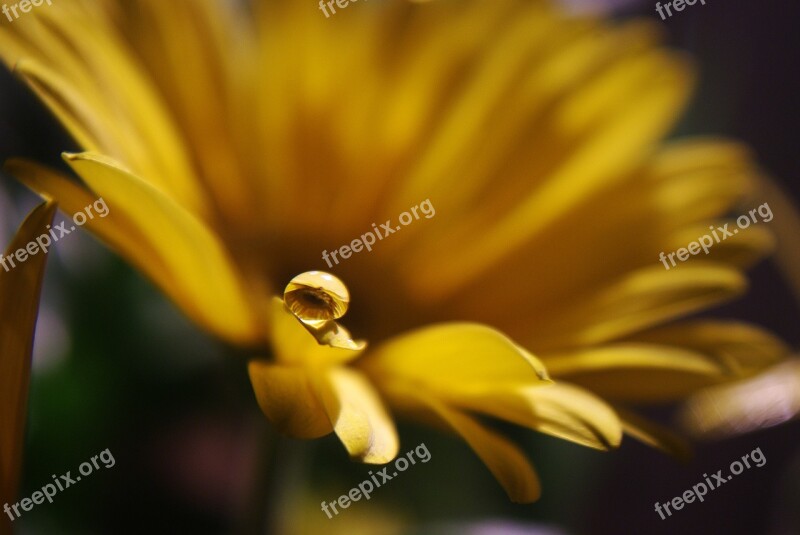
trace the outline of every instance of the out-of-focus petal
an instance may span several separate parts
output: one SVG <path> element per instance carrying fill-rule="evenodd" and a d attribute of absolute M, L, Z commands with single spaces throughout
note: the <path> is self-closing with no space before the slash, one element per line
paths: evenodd
<path fill-rule="evenodd" d="M 701 353 L 675 347 L 630 343 L 588 348 L 548 359 L 548 370 L 559 379 L 580 385 L 605 398 L 615 400 L 666 401 L 681 397 L 696 390 L 731 378 L 735 374 L 721 363 Z"/>
<path fill-rule="evenodd" d="M 15 503 L 21 471 L 23 445 L 25 429 L 33 339 L 39 303 L 39 298 L 47 255 L 41 251 L 21 263 L 15 258 L 16 268 L 5 257 L 2 264 L 7 267 L 0 268 L 0 503 Z M 56 207 L 55 202 L 49 201 L 35 208 L 23 223 L 6 251 L 6 256 L 24 248 L 39 236 L 48 233 L 47 226 L 52 222 Z M 0 521 L 0 531 L 11 530 L 4 514 Z"/>
<path fill-rule="evenodd" d="M 704 390 L 689 398 L 678 417 L 683 427 L 693 435 L 705 439 L 720 438 L 742 434 L 773 426 L 797 418 L 800 413 L 800 360 L 792 359 L 746 381 Z"/>
<path fill-rule="evenodd" d="M 631 337 L 632 341 L 652 344 L 677 346 L 698 352 L 717 361 L 726 368 L 737 374 L 746 375 L 762 370 L 789 355 L 790 349 L 775 335 L 755 325 L 737 321 L 709 320 L 695 320 L 653 329 Z"/>
<path fill-rule="evenodd" d="M 614 283 L 608 284 L 596 294 L 576 298 L 573 305 L 536 326 L 536 330 L 547 332 L 547 345 L 564 347 L 596 344 L 622 337 L 684 315 L 704 309 L 741 294 L 746 289 L 746 279 L 739 271 L 721 264 L 695 262 L 667 271 L 659 264 L 630 273 Z M 536 339 L 527 341 L 535 346 Z"/>
<path fill-rule="evenodd" d="M 240 278 L 226 250 L 217 237 L 199 220 L 168 197 L 106 157 L 86 153 L 66 156 L 69 164 L 108 205 L 108 217 L 90 219 L 87 225 L 121 254 L 147 274 L 197 322 L 228 340 L 241 343 L 253 343 L 264 336 L 242 286 Z M 86 200 L 86 195 L 56 174 L 40 166 L 17 161 L 7 168 L 22 181 L 44 196 L 59 198 L 66 194 L 66 202 L 78 211 L 86 206 L 75 206 Z"/>

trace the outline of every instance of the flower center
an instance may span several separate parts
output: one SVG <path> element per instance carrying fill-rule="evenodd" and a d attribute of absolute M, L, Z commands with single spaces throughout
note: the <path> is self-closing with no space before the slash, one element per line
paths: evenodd
<path fill-rule="evenodd" d="M 295 276 L 286 287 L 284 293 L 284 301 L 291 312 L 301 321 L 310 325 L 319 324 L 342 317 L 346 312 L 350 301 L 349 292 L 343 282 L 336 277 L 328 273 L 320 271 L 311 271 Z"/>

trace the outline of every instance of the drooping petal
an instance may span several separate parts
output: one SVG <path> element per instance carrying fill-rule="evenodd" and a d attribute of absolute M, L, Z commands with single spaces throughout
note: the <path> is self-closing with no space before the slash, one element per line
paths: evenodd
<path fill-rule="evenodd" d="M 312 371 L 316 391 L 323 404 L 335 432 L 344 445 L 351 457 L 365 463 L 382 464 L 389 462 L 397 455 L 399 448 L 399 441 L 393 420 L 387 412 L 379 396 L 372 386 L 360 372 L 345 367 L 333 367 L 316 372 Z"/>
<path fill-rule="evenodd" d="M 123 169 L 106 157 L 86 153 L 66 156 L 68 163 L 108 205 L 108 217 L 88 220 L 87 226 L 150 277 L 193 319 L 213 332 L 234 342 L 251 343 L 264 337 L 243 287 L 241 278 L 219 238 L 199 220 L 164 194 Z M 51 198 L 65 197 L 65 205 L 69 210 L 82 211 L 88 196 L 60 175 L 38 165 L 16 161 L 8 165 L 8 170 L 37 192 Z"/>
<path fill-rule="evenodd" d="M 562 383 L 537 387 L 527 387 L 514 390 L 501 390 L 467 399 L 462 403 L 464 407 L 551 435 L 597 449 L 606 450 L 620 446 L 622 435 L 622 428 L 619 419 L 612 409 L 598 397 L 582 389 Z"/>
<path fill-rule="evenodd" d="M 452 408 L 420 392 L 417 397 L 415 411 L 424 411 L 423 419 L 432 419 L 462 437 L 481 459 L 504 489 L 512 501 L 519 503 L 528 503 L 536 501 L 541 496 L 541 486 L 535 470 L 518 447 L 500 435 L 461 411 Z"/>
<path fill-rule="evenodd" d="M 475 393 L 503 386 L 507 387 L 541 384 L 549 382 L 545 367 L 538 359 L 497 331 L 484 325 L 465 323 L 446 323 L 422 328 L 399 336 L 379 346 L 358 362 L 376 382 L 386 381 L 407 384 L 411 388 L 419 388 L 439 397 L 457 397 L 465 393 Z"/>
<path fill-rule="evenodd" d="M 333 431 L 333 427 L 323 406 L 311 385 L 307 370 L 301 367 L 275 365 L 253 359 L 248 366 L 249 376 L 260 407 L 269 420 L 282 433 L 295 438 L 317 438 L 328 434 Z"/>
<path fill-rule="evenodd" d="M 23 444 L 27 412 L 28 392 L 34 332 L 39 304 L 39 297 L 47 255 L 40 251 L 36 254 L 29 256 L 25 262 L 19 263 L 17 258 L 13 265 L 8 258 L 2 258 L 3 267 L 0 271 L 0 503 L 15 503 L 21 472 Z M 38 206 L 24 221 L 8 248 L 5 256 L 9 256 L 19 249 L 23 249 L 41 235 L 48 233 L 47 225 L 51 223 L 57 206 L 51 201 Z M 5 515 L 0 520 L 0 531 L 5 532 L 9 527 Z"/>

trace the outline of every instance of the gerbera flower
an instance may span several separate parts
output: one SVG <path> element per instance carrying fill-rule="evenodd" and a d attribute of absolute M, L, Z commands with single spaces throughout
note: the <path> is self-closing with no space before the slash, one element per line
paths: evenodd
<path fill-rule="evenodd" d="M 536 474 L 518 448 L 485 423 L 483 416 L 502 419 L 602 450 L 620 444 L 621 418 L 596 393 L 615 403 L 679 399 L 694 390 L 754 371 L 777 357 L 783 346 L 758 328 L 706 321 L 663 325 L 709 307 L 744 291 L 743 267 L 769 249 L 769 236 L 759 228 L 716 246 L 710 255 L 665 272 L 657 253 L 678 248 L 720 219 L 747 190 L 753 171 L 746 150 L 730 142 L 706 139 L 661 145 L 691 90 L 691 72 L 684 59 L 659 47 L 657 30 L 638 21 L 615 28 L 599 20 L 570 20 L 547 1 L 516 0 L 357 4 L 327 20 L 313 3 L 263 2 L 255 6 L 254 24 L 220 2 L 198 0 L 119 2 L 93 0 L 49 7 L 0 30 L 2 56 L 56 114 L 84 151 L 64 158 L 85 185 L 29 162 L 12 162 L 7 168 L 24 183 L 74 213 L 99 194 L 110 205 L 109 217 L 86 225 L 150 278 L 198 324 L 230 342 L 256 348 L 270 343 L 274 360 L 256 358 L 250 366 L 254 389 L 266 416 L 290 435 L 312 437 L 335 430 L 353 457 L 370 462 L 388 461 L 397 451 L 396 435 L 375 388 L 396 411 L 451 429 L 465 438 L 515 501 L 532 501 L 540 494 Z M 293 276 L 325 267 L 320 252 L 351 243 L 374 223 L 393 218 L 425 198 L 436 206 L 436 220 L 407 227 L 366 254 L 352 257 L 331 269 L 353 295 L 349 313 L 338 321 L 370 346 L 347 349 L 321 344 L 276 297 Z M 642 440 L 668 447 L 659 430 L 620 408 L 626 429 Z"/>

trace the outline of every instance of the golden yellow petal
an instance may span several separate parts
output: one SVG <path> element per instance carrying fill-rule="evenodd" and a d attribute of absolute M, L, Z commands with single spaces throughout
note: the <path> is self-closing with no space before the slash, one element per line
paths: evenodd
<path fill-rule="evenodd" d="M 248 366 L 249 376 L 259 405 L 270 422 L 282 433 L 295 438 L 317 438 L 328 434 L 333 431 L 330 419 L 311 385 L 307 371 L 303 368 L 270 364 L 264 361 L 252 360 Z"/>
<path fill-rule="evenodd" d="M 8 65 L 13 67 L 65 125 L 84 150 L 101 152 L 113 157 L 194 213 L 200 215 L 207 212 L 205 195 L 194 177 L 184 142 L 177 133 L 170 114 L 141 67 L 135 53 L 127 47 L 101 6 L 82 3 L 74 9 L 63 6 L 54 6 L 39 11 L 4 36 L 16 46 L 2 57 Z"/>
<path fill-rule="evenodd" d="M 788 356 L 790 351 L 783 341 L 773 334 L 755 325 L 731 320 L 696 320 L 657 328 L 633 336 L 630 341 L 682 347 L 700 353 L 717 361 L 720 365 L 734 373 L 741 375 L 751 374 L 769 366 Z"/>
<path fill-rule="evenodd" d="M 757 173 L 747 151 L 737 144 L 715 139 L 694 139 L 671 144 L 657 152 L 650 161 L 618 183 L 610 184 L 584 202 L 580 208 L 564 214 L 561 219 L 518 251 L 512 262 L 504 262 L 487 272 L 465 291 L 453 295 L 444 306 L 454 314 L 492 325 L 502 325 L 505 333 L 539 351 L 554 345 L 548 341 L 550 320 L 570 307 L 583 302 L 588 294 L 598 292 L 625 273 L 631 273 L 644 267 L 660 266 L 658 253 L 675 251 L 708 232 L 708 225 L 731 210 L 751 188 Z M 760 227 L 752 237 L 739 232 L 745 243 L 738 247 L 733 239 L 716 245 L 719 250 L 692 260 L 709 259 L 736 267 L 762 252 L 767 245 L 762 229 L 772 230 L 772 223 Z M 439 247 L 461 247 L 458 242 L 445 235 L 438 240 Z M 436 213 L 436 229 L 442 224 L 441 214 Z"/>
<path fill-rule="evenodd" d="M 490 199 L 482 200 L 470 218 L 462 218 L 463 223 L 446 233 L 460 247 L 444 248 L 432 241 L 417 250 L 402 266 L 420 275 L 411 281 L 417 294 L 445 298 L 501 262 L 535 236 L 611 184 L 623 179 L 639 165 L 647 149 L 669 128 L 688 93 L 691 77 L 689 70 L 681 59 L 656 49 L 623 57 L 608 68 L 600 69 L 549 112 L 547 124 L 537 130 L 539 136 L 530 141 L 543 161 L 539 163 L 541 176 L 525 161 L 521 169 L 511 171 L 525 177 L 540 176 L 527 191 L 493 203 Z"/>
<path fill-rule="evenodd" d="M 369 464 L 384 464 L 394 459 L 399 449 L 399 441 L 393 420 L 387 412 L 379 396 L 372 386 L 360 372 L 342 367 L 334 367 L 313 371 L 314 383 L 317 394 L 322 401 L 335 432 L 352 458 Z"/>
<path fill-rule="evenodd" d="M 0 270 L 0 359 L 0 503 L 16 503 L 22 464 L 22 455 L 27 414 L 28 392 L 34 332 L 39 304 L 39 297 L 47 256 L 41 252 L 18 264 L 17 258 L 10 260 L 3 258 L 3 266 Z M 57 205 L 51 201 L 35 208 L 21 226 L 6 251 L 5 256 L 9 256 L 19 249 L 23 249 L 41 235 L 48 233 L 47 227 L 52 221 Z M 4 517 L 0 522 L 0 531 L 5 532 L 9 525 Z"/>
<path fill-rule="evenodd" d="M 456 398 L 465 393 L 476 393 L 503 386 L 517 386 L 543 384 L 549 381 L 545 368 L 538 359 L 497 331 L 484 325 L 465 323 L 446 323 L 427 327 L 406 333 L 388 341 L 371 351 L 357 363 L 377 382 L 391 382 L 406 383 L 413 388 L 418 388 L 434 396 Z"/>
<path fill-rule="evenodd" d="M 708 236 L 713 242 L 706 255 L 701 248 L 696 258 L 691 258 L 686 262 L 691 262 L 696 260 L 709 261 L 743 269 L 747 269 L 765 257 L 775 249 L 775 238 L 766 224 L 739 230 L 734 219 L 730 220 L 709 220 L 697 225 L 688 226 L 673 234 L 664 243 L 664 251 L 668 253 L 688 246 L 691 242 L 698 242 L 701 237 Z M 737 235 L 715 243 L 712 232 L 716 232 L 719 237 L 724 234 L 716 229 L 725 227 L 728 231 L 738 230 Z M 675 262 L 679 265 L 673 269 L 679 269 L 683 263 Z"/>
<path fill-rule="evenodd" d="M 461 405 L 472 410 L 493 416 L 501 419 L 586 446 L 605 451 L 619 446 L 622 436 L 622 428 L 619 419 L 611 408 L 599 398 L 583 389 L 562 383 L 556 383 L 551 385 L 502 390 L 465 399 Z"/>
<path fill-rule="evenodd" d="M 427 411 L 427 417 L 433 417 L 441 424 L 464 439 L 480 458 L 505 490 L 511 500 L 517 503 L 529 503 L 538 500 L 541 494 L 541 486 L 536 472 L 521 450 L 510 441 L 461 411 L 451 408 L 440 402 L 419 393 L 418 400 L 421 404 L 418 408 Z"/>
<path fill-rule="evenodd" d="M 108 205 L 108 217 L 89 220 L 87 226 L 150 277 L 194 320 L 216 334 L 237 343 L 251 343 L 266 338 L 266 333 L 262 332 L 228 253 L 215 235 L 199 220 L 156 189 L 120 168 L 107 158 L 88 154 L 66 156 L 68 163 Z M 65 197 L 64 206 L 71 211 L 80 211 L 91 202 L 84 191 L 48 169 L 33 164 L 17 161 L 9 165 L 8 170 L 36 191 L 51 198 Z"/>
<path fill-rule="evenodd" d="M 615 282 L 607 284 L 602 290 L 575 300 L 568 306 L 531 327 L 531 338 L 525 342 L 541 351 L 547 349 L 578 345 L 593 345 L 622 337 L 684 315 L 704 309 L 741 294 L 746 289 L 746 279 L 739 271 L 720 264 L 697 261 L 686 263 L 668 271 L 659 263 L 628 274 Z"/>
<path fill-rule="evenodd" d="M 255 38 L 249 30 L 251 23 L 244 10 L 211 0 L 176 0 L 166 3 L 159 0 L 144 0 L 134 4 L 123 3 L 122 10 L 128 23 L 122 28 L 136 53 L 142 57 L 142 63 L 171 113 L 191 155 L 201 172 L 197 177 L 209 192 L 209 196 L 230 222 L 249 226 L 270 211 L 257 203 L 255 183 L 265 177 L 256 168 L 266 146 L 257 142 L 253 130 L 253 107 L 262 97 L 253 83 L 259 69 L 256 60 Z M 246 154 L 243 149 L 256 144 L 261 152 Z M 274 65 L 268 69 L 274 78 Z M 277 204 L 277 199 L 270 199 L 270 203 Z"/>
<path fill-rule="evenodd" d="M 734 378 L 734 372 L 715 359 L 700 352 L 668 346 L 639 343 L 621 343 L 618 344 L 578 350 L 546 359 L 548 368 L 554 377 L 580 385 L 607 399 L 646 402 L 662 402 L 680 398 L 701 388 Z"/>

